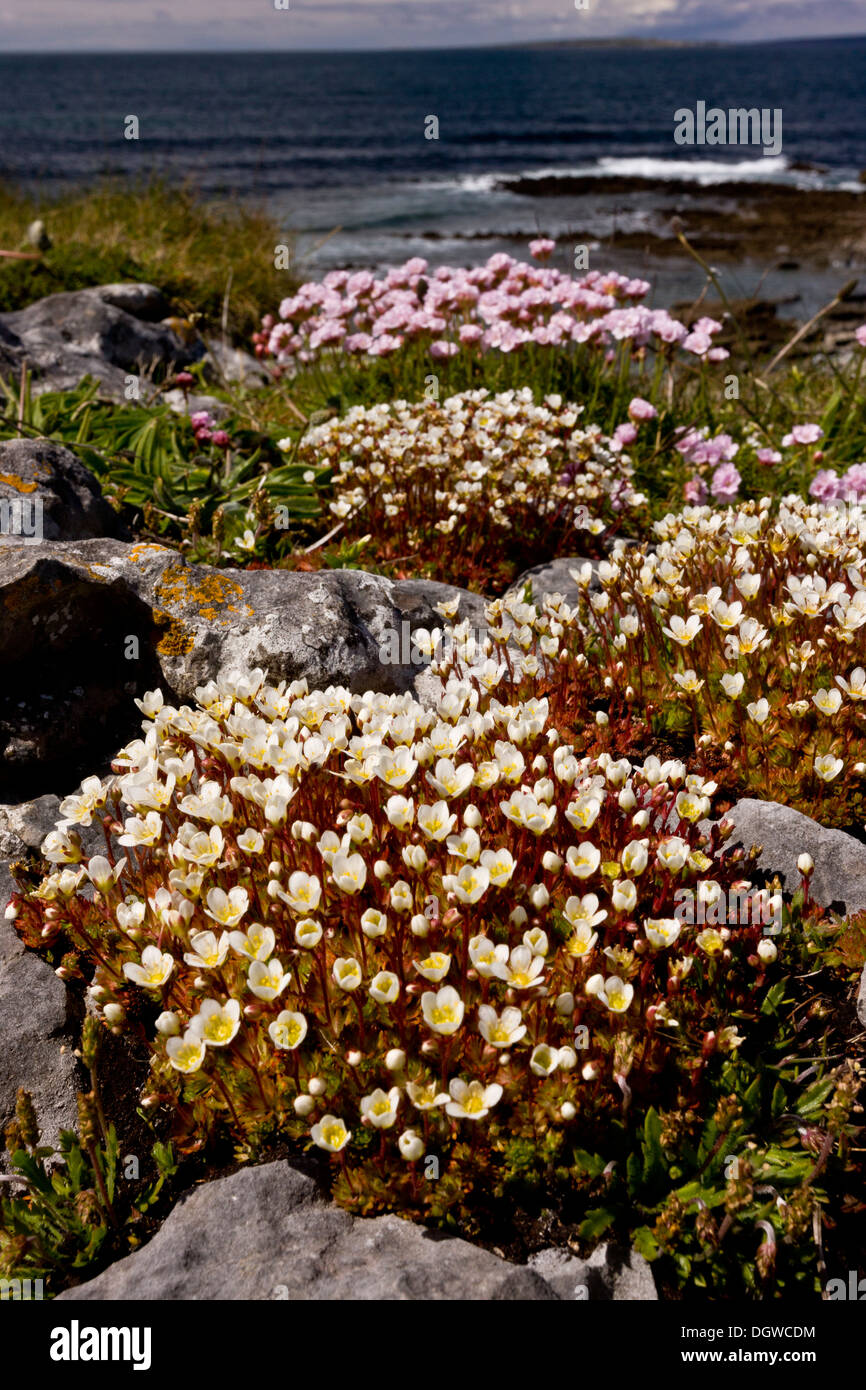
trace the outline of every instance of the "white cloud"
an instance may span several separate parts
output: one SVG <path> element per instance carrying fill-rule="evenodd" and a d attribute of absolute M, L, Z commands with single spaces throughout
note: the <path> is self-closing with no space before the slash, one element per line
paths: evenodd
<path fill-rule="evenodd" d="M 203 49 L 242 47 L 275 48 L 417 46 L 439 43 L 496 43 L 551 37 L 641 35 L 733 39 L 862 32 L 865 28 L 863 0 L 757 0 L 589 0 L 588 11 L 575 11 L 570 0 L 290 0 L 289 11 L 276 11 L 272 0 L 185 0 L 175 8 L 153 0 L 59 0 L 8 0 L 0 13 L 0 44 L 4 50 L 28 48 L 40 51 L 180 47 Z"/>

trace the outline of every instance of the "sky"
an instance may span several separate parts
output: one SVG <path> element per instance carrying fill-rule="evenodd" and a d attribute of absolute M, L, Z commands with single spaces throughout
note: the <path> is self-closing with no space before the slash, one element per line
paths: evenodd
<path fill-rule="evenodd" d="M 0 0 L 0 52 L 130 50 L 309 49 L 405 48 L 508 43 L 540 39 L 623 37 L 743 41 L 866 33 L 866 0 L 579 0 L 588 8 L 576 9 L 577 0 L 288 0 L 289 9 L 275 9 L 286 0 L 97 0 Z"/>

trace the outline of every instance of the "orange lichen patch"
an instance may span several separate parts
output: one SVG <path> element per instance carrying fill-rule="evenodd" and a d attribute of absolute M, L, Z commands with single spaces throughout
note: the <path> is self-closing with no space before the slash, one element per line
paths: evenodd
<path fill-rule="evenodd" d="M 167 607 L 196 608 L 198 617 L 207 622 L 221 622 L 227 626 L 232 616 L 252 616 L 253 610 L 243 601 L 243 588 L 240 583 L 216 572 L 203 576 L 181 566 L 171 566 L 165 571 L 155 589 L 155 596 L 161 605 Z"/>
<path fill-rule="evenodd" d="M 76 560 L 76 568 L 84 570 L 92 580 L 103 585 L 113 582 L 117 578 L 116 574 L 104 566 L 100 566 L 92 562 Z"/>
<path fill-rule="evenodd" d="M 158 630 L 161 634 L 157 643 L 157 650 L 161 655 L 170 656 L 182 656 L 188 654 L 194 646 L 194 634 L 190 632 L 181 620 L 174 618 L 163 610 L 153 609 L 153 616 Z"/>
<path fill-rule="evenodd" d="M 27 482 L 16 475 L 12 474 L 0 474 L 0 483 L 4 484 L 12 488 L 18 492 L 27 494 L 35 492 L 38 487 L 38 482 Z"/>
<path fill-rule="evenodd" d="M 128 558 L 131 563 L 138 563 L 146 559 L 153 554 L 161 554 L 167 549 L 159 544 L 142 542 L 134 545 L 129 552 Z"/>

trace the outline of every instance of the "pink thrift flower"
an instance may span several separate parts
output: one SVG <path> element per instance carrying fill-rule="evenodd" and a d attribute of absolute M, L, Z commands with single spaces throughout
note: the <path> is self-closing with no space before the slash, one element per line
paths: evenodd
<path fill-rule="evenodd" d="M 730 463 L 723 463 L 716 470 L 711 480 L 710 489 L 712 495 L 721 501 L 733 501 L 737 495 L 741 480 L 741 476 L 735 466 Z"/>
<path fill-rule="evenodd" d="M 639 422 L 647 421 L 657 417 L 657 410 L 651 403 L 641 398 L 635 397 L 629 404 L 627 413 L 632 421 Z"/>
<path fill-rule="evenodd" d="M 458 344 L 441 339 L 433 342 L 430 346 L 430 355 L 437 359 L 444 359 L 455 355 L 459 350 Z"/>
<path fill-rule="evenodd" d="M 772 465 L 781 462 L 783 456 L 779 452 L 770 448 L 765 447 L 758 450 L 756 456 L 759 462 L 766 465 Z"/>
<path fill-rule="evenodd" d="M 212 434 L 211 441 L 215 446 L 222 448 L 228 448 L 231 442 L 229 434 L 224 430 L 217 430 Z"/>
<path fill-rule="evenodd" d="M 866 323 L 857 329 L 855 335 L 857 341 L 860 346 L 866 347 Z"/>
<path fill-rule="evenodd" d="M 369 354 L 373 356 L 384 356 L 398 350 L 403 345 L 403 338 L 400 336 L 394 336 L 384 333 L 373 339 L 368 350 Z"/>
<path fill-rule="evenodd" d="M 538 238 L 529 243 L 529 249 L 530 253 L 534 258 L 542 261 L 548 258 L 555 248 L 555 241 L 548 238 Z"/>
<path fill-rule="evenodd" d="M 682 323 L 672 318 L 665 310 L 653 312 L 652 331 L 658 336 L 661 341 L 668 343 L 680 343 L 687 337 L 687 331 Z"/>
<path fill-rule="evenodd" d="M 840 481 L 835 471 L 825 469 L 818 472 L 809 487 L 809 495 L 819 501 L 826 502 L 834 500 L 840 495 Z"/>
<path fill-rule="evenodd" d="M 684 489 L 684 496 L 686 501 L 692 504 L 701 505 L 706 501 L 707 493 L 707 485 L 700 476 L 696 475 L 686 482 Z"/>
<path fill-rule="evenodd" d="M 612 439 L 612 446 L 616 449 L 620 449 L 625 445 L 632 443 L 637 437 L 637 427 L 632 423 L 623 423 L 616 427 Z"/>
<path fill-rule="evenodd" d="M 369 334 L 365 333 L 357 333 L 348 336 L 344 339 L 343 346 L 346 351 L 351 352 L 365 352 L 369 351 L 372 340 Z"/>
<path fill-rule="evenodd" d="M 859 496 L 866 495 L 866 463 L 860 463 L 851 466 L 844 476 L 843 481 L 846 493 L 850 490 L 854 490 Z"/>
<path fill-rule="evenodd" d="M 793 444 L 809 444 L 817 442 L 823 435 L 823 430 L 819 425 L 812 423 L 794 426 L 791 432 L 783 437 L 782 442 L 783 446 L 787 447 Z"/>
<path fill-rule="evenodd" d="M 698 356 L 702 356 L 708 352 L 712 346 L 711 339 L 708 334 L 696 331 L 692 331 L 683 341 L 682 345 L 685 350 L 689 351 Z"/>

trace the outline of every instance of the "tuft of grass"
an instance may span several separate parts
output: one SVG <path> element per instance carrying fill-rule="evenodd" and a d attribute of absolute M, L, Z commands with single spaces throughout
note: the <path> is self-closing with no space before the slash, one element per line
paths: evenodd
<path fill-rule="evenodd" d="M 203 201 L 191 189 L 156 180 L 138 186 L 108 181 L 82 191 L 66 192 L 52 199 L 4 186 L 0 190 L 0 250 L 32 251 L 26 240 L 27 227 L 37 218 L 43 220 L 53 245 L 35 260 L 0 259 L 0 312 L 17 311 L 42 296 L 120 280 L 140 280 L 155 283 L 181 310 L 202 314 L 201 328 L 214 332 L 221 327 L 227 297 L 226 327 L 231 337 L 247 338 L 258 325 L 262 306 L 283 297 L 292 287 L 290 272 L 274 269 L 274 246 L 288 242 L 285 234 L 265 208 L 232 202 Z"/>

